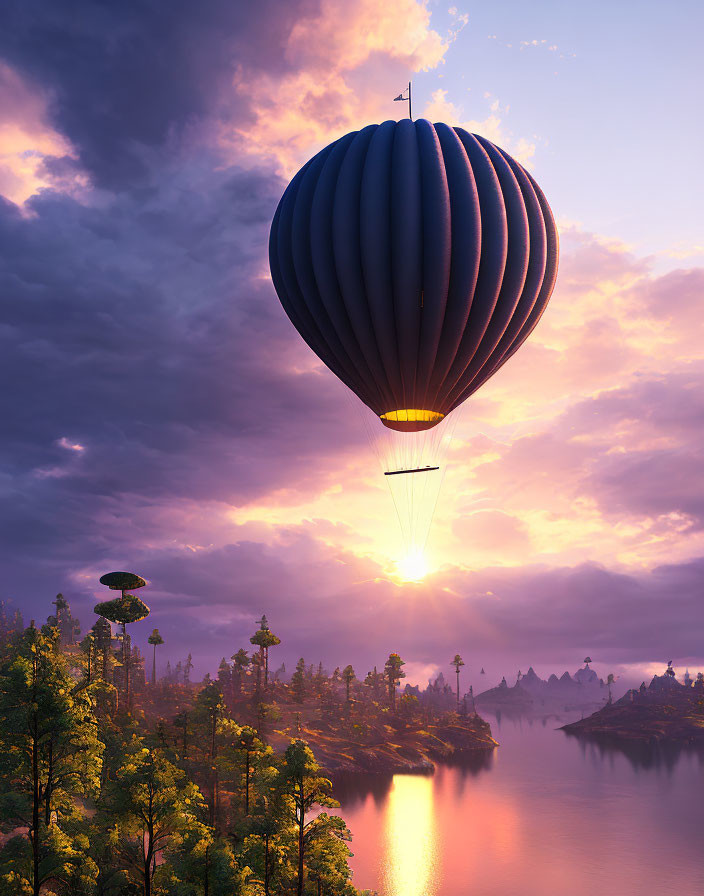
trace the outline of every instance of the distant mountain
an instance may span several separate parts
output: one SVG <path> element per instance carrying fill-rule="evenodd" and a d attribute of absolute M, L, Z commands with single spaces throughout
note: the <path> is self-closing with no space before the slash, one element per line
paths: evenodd
<path fill-rule="evenodd" d="M 509 687 L 504 678 L 498 686 L 483 692 L 476 697 L 476 703 L 485 707 L 498 706 L 531 709 L 537 711 L 545 710 L 595 708 L 605 703 L 608 698 L 607 686 L 587 664 L 582 668 L 578 669 L 572 677 L 566 670 L 559 679 L 554 673 L 546 680 L 541 679 L 531 666 L 526 674 L 521 676 L 513 687 Z"/>

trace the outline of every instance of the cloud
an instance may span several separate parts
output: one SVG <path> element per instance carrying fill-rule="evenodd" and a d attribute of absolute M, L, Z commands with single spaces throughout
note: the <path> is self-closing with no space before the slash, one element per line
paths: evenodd
<path fill-rule="evenodd" d="M 505 127 L 504 118 L 509 108 L 502 107 L 498 99 L 489 96 L 489 115 L 483 119 L 463 120 L 463 109 L 447 99 L 447 90 L 437 89 L 432 94 L 430 103 L 426 104 L 423 116 L 432 121 L 443 121 L 463 128 L 471 133 L 479 133 L 497 145 L 506 150 L 522 164 L 529 167 L 530 161 L 535 154 L 536 146 L 535 142 L 522 137 L 517 138 Z"/>
<path fill-rule="evenodd" d="M 430 26 L 430 12 L 420 0 L 393 0 L 381 9 L 373 0 L 343 3 L 338 0 L 295 0 L 283 6 L 273 0 L 248 5 L 216 0 L 199 9 L 185 0 L 176 0 L 163 8 L 142 1 L 127 7 L 100 6 L 81 0 L 70 18 L 52 4 L 44 4 L 39 22 L 26 7 L 7 7 L 0 35 L 0 52 L 29 81 L 50 86 L 48 113 L 54 128 L 76 147 L 80 164 L 97 186 L 115 190 L 145 180 L 165 150 L 172 157 L 186 157 L 197 147 L 220 145 L 229 164 L 249 158 L 252 164 L 274 160 L 279 170 L 290 174 L 327 141 L 374 119 L 389 117 L 393 93 L 411 72 L 438 66 L 448 46 Z M 388 97 L 378 85 L 388 84 Z"/>
<path fill-rule="evenodd" d="M 30 86 L 11 67 L 0 60 L 0 107 L 3 111 L 0 127 L 0 194 L 19 205 L 40 189 L 51 185 L 52 181 L 44 165 L 47 158 L 70 155 L 72 151 L 69 141 L 54 130 L 48 122 L 48 103 L 47 92 Z"/>
<path fill-rule="evenodd" d="M 49 113 L 54 128 L 75 145 L 81 164 L 97 186 L 117 189 L 146 178 L 164 150 L 174 156 L 203 141 L 205 123 L 217 115 L 245 118 L 251 115 L 248 100 L 231 90 L 235 71 L 245 68 L 252 79 L 262 73 L 283 75 L 288 67 L 283 49 L 296 22 L 316 7 L 308 0 L 299 0 L 284 5 L 268 0 L 252 5 L 213 0 L 200 9 L 186 0 L 176 0 L 160 7 L 143 0 L 127 5 L 100 4 L 78 0 L 69 16 L 54 3 L 5 5 L 0 23 L 0 54 L 27 80 L 45 87 L 50 98 Z"/>
<path fill-rule="evenodd" d="M 696 624 L 682 627 L 681 619 L 704 621 L 699 593 L 703 560 L 660 566 L 649 572 L 622 574 L 591 563 L 572 567 L 504 569 L 490 566 L 474 572 L 450 568 L 431 577 L 426 583 L 400 588 L 378 574 L 378 568 L 353 554 L 330 548 L 304 529 L 278 530 L 268 544 L 243 541 L 195 552 L 149 552 L 139 569 L 150 579 L 148 601 L 166 639 L 165 655 L 175 659 L 192 649 L 199 669 L 213 668 L 221 655 L 229 656 L 240 646 L 246 646 L 256 619 L 263 609 L 283 641 L 274 660 L 289 665 L 302 655 L 310 662 L 321 660 L 330 668 L 350 660 L 361 677 L 376 664 L 380 668 L 391 650 L 398 651 L 408 663 L 414 680 L 420 681 L 459 651 L 467 662 L 466 675 L 476 682 L 481 665 L 489 668 L 538 666 L 553 669 L 576 668 L 587 653 L 600 665 L 617 663 L 648 664 L 664 659 L 691 657 L 704 662 Z M 75 604 L 87 607 L 101 592 L 96 591 Z M 262 590 L 262 582 L 278 581 L 276 589 Z M 146 625 L 141 640 L 136 626 L 134 635 L 141 644 L 148 634 Z"/>
<path fill-rule="evenodd" d="M 332 139 L 370 122 L 387 119 L 398 110 L 391 105 L 392 98 L 408 79 L 409 73 L 430 69 L 440 65 L 448 46 L 430 26 L 430 13 L 426 5 L 415 0 L 393 0 L 381 6 L 373 0 L 360 0 L 352 4 L 323 0 L 319 10 L 300 18 L 292 29 L 282 51 L 289 70 L 283 75 L 273 70 L 264 77 L 252 79 L 250 70 L 240 66 L 234 77 L 234 89 L 249 102 L 253 119 L 227 122 L 221 130 L 221 139 L 231 152 L 251 154 L 258 158 L 273 158 L 280 171 L 290 177 L 303 162 Z"/>
<path fill-rule="evenodd" d="M 481 554 L 487 565 L 498 562 L 509 553 L 514 557 L 519 554 L 528 559 L 531 545 L 526 526 L 519 519 L 503 512 L 494 510 L 480 510 L 458 517 L 454 524 L 454 532 L 461 543 L 471 545 L 473 551 Z"/>
<path fill-rule="evenodd" d="M 696 657 L 702 539 L 700 301 L 704 279 L 698 267 L 655 276 L 651 262 L 616 241 L 566 225 L 558 286 L 545 318 L 520 353 L 469 402 L 458 433 L 434 532 L 437 571 L 424 583 L 401 586 L 388 574 L 395 535 L 391 504 L 344 389 L 301 342 L 279 305 L 268 276 L 266 249 L 269 224 L 288 172 L 324 143 L 372 118 L 385 118 L 408 73 L 441 65 L 447 43 L 431 27 L 428 6 L 396 0 L 381 12 L 370 1 L 243 5 L 217 0 L 202 9 L 178 0 L 161 10 L 142 2 L 126 8 L 81 4 L 70 20 L 55 6 L 7 5 L 0 39 L 9 126 L 21 137 L 8 156 L 29 169 L 3 188 L 25 206 L 0 201 L 0 377 L 9 387 L 0 392 L 0 541 L 4 553 L 3 593 L 41 620 L 51 595 L 63 589 L 88 623 L 98 593 L 97 577 L 108 568 L 134 568 L 150 580 L 149 601 L 174 659 L 193 647 L 202 671 L 246 641 L 255 617 L 264 609 L 285 639 L 279 655 L 370 667 L 398 649 L 417 674 L 463 651 L 475 661 L 576 663 L 586 651 L 635 663 L 656 662 L 663 643 L 676 655 Z M 464 122 L 525 160 L 533 151 L 507 130 L 507 110 L 491 96 L 485 121 Z M 439 90 L 425 113 L 461 122 L 462 112 Z"/>

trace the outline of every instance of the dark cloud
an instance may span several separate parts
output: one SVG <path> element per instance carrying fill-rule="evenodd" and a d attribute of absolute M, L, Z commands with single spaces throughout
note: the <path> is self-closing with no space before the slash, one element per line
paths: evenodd
<path fill-rule="evenodd" d="M 7 0 L 0 9 L 0 56 L 49 96 L 51 121 L 76 146 L 81 164 L 97 185 L 114 189 L 141 182 L 161 159 L 153 153 L 169 144 L 173 151 L 205 117 L 246 119 L 249 114 L 247 96 L 235 95 L 232 86 L 233 73 L 245 69 L 253 78 L 261 69 L 275 75 L 287 71 L 285 42 L 295 22 L 318 7 L 314 0 L 244 2 L 240 0 L 211 0 L 200 4 L 185 0 L 129 0 L 117 3 L 106 0 L 78 0 L 67 5 L 44 0 Z"/>
<path fill-rule="evenodd" d="M 685 369 L 655 378 L 644 378 L 626 387 L 609 391 L 575 405 L 565 416 L 562 429 L 571 436 L 590 436 L 594 446 L 593 456 L 580 485 L 582 492 L 596 498 L 604 515 L 608 517 L 623 515 L 684 515 L 699 527 L 704 523 L 704 490 L 699 472 L 704 462 L 701 434 L 704 423 L 704 400 L 701 387 L 703 370 L 701 364 L 691 364 Z"/>
<path fill-rule="evenodd" d="M 315 372 L 312 356 L 284 316 L 265 271 L 268 224 L 283 184 L 276 177 L 233 169 L 216 173 L 207 167 L 178 169 L 139 195 L 127 192 L 99 205 L 85 206 L 62 194 L 46 192 L 31 201 L 29 217 L 7 202 L 0 209 L 0 288 L 3 298 L 3 322 L 0 331 L 0 378 L 10 386 L 0 393 L 0 418 L 4 423 L 0 452 L 4 512 L 0 524 L 5 549 L 15 554 L 16 575 L 38 550 L 58 574 L 92 553 L 114 552 L 115 542 L 150 535 L 132 529 L 127 521 L 145 505 L 184 501 L 244 503 L 259 495 L 286 488 L 311 494 L 324 487 L 337 468 L 330 449 L 358 444 L 360 432 L 340 409 L 343 388 L 329 372 Z M 105 536 L 95 529 L 95 518 L 123 518 L 123 527 L 107 525 Z"/>
<path fill-rule="evenodd" d="M 27 81 L 28 96 L 46 96 L 52 126 L 71 141 L 78 158 L 46 158 L 43 172 L 57 188 L 34 197 L 24 211 L 0 200 L 0 428 L 0 539 L 3 575 L 2 592 L 39 620 L 47 616 L 51 595 L 63 589 L 88 625 L 99 574 L 109 568 L 135 568 L 149 579 L 148 599 L 174 660 L 193 650 L 201 672 L 246 643 L 256 617 L 264 609 L 283 638 L 281 658 L 355 662 L 364 671 L 396 649 L 411 661 L 435 663 L 459 650 L 476 662 L 500 656 L 517 664 L 578 662 L 584 652 L 631 663 L 700 653 L 702 560 L 627 576 L 601 567 L 446 570 L 419 586 L 395 586 L 375 563 L 331 546 L 347 537 L 314 520 L 298 527 L 238 526 L 226 516 L 229 508 L 275 495 L 278 505 L 313 496 L 343 479 L 340 470 L 365 440 L 334 376 L 320 370 L 282 312 L 267 276 L 268 225 L 284 184 L 269 171 L 228 167 L 206 150 L 219 126 L 251 118 L 248 98 L 231 87 L 262 71 L 274 84 L 292 65 L 283 49 L 295 22 L 316 9 L 312 2 L 88 2 L 65 4 L 11 1 L 0 10 L 0 56 Z M 596 501 L 605 518 L 674 514 L 702 522 L 701 370 L 680 365 L 573 405 L 511 445 L 473 446 L 498 457 L 473 471 L 485 492 L 473 497 L 493 505 L 457 523 L 455 532 L 490 549 L 529 547 L 530 533 L 510 506 L 545 507 L 545 495 Z M 583 325 L 583 358 L 563 373 L 557 349 L 544 349 L 546 377 L 567 390 L 599 366 L 606 386 L 635 363 L 617 321 Z M 566 296 L 592 288 L 595 276 L 629 288 L 635 278 L 647 279 L 648 263 L 573 233 L 579 249 L 562 265 L 561 288 Z M 696 331 L 701 273 L 682 272 L 649 283 L 635 312 Z M 67 195 L 82 171 L 101 189 Z"/>

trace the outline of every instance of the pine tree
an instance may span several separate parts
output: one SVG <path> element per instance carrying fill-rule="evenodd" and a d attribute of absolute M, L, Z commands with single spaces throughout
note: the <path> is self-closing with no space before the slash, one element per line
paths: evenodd
<path fill-rule="evenodd" d="M 355 896 L 356 891 L 350 882 L 351 871 L 347 860 L 352 854 L 347 844 L 353 838 L 343 819 L 338 816 L 319 813 L 312 827 L 306 834 L 306 863 L 309 877 L 315 884 L 318 895 L 331 894 L 338 896 Z"/>
<path fill-rule="evenodd" d="M 297 832 L 297 896 L 301 896 L 304 892 L 305 860 L 306 845 L 315 837 L 315 832 L 324 822 L 320 820 L 320 815 L 311 819 L 309 813 L 314 806 L 335 807 L 340 806 L 331 796 L 332 787 L 331 782 L 320 774 L 320 768 L 309 746 L 303 740 L 293 740 L 284 754 L 281 772 L 281 790 L 292 820 L 295 824 Z"/>
<path fill-rule="evenodd" d="M 306 688 L 306 668 L 304 659 L 300 658 L 291 679 L 291 686 L 294 696 L 294 700 L 298 703 L 304 703 Z"/>
<path fill-rule="evenodd" d="M 242 691 L 245 672 L 251 661 L 247 653 L 244 649 L 240 648 L 231 658 L 234 664 L 233 672 L 235 689 L 239 695 Z"/>
<path fill-rule="evenodd" d="M 174 845 L 180 839 L 205 831 L 198 819 L 198 811 L 204 803 L 199 789 L 172 760 L 163 748 L 148 745 L 143 738 L 134 737 L 126 747 L 124 759 L 116 770 L 114 782 L 102 806 L 101 820 L 107 836 L 130 880 L 142 888 L 144 896 L 151 896 L 156 854 Z"/>
<path fill-rule="evenodd" d="M 260 621 L 260 628 L 250 639 L 250 643 L 259 647 L 260 653 L 260 663 L 264 670 L 265 680 L 265 688 L 268 689 L 269 664 L 269 648 L 280 644 L 281 642 L 279 638 L 271 632 L 265 614 Z"/>
<path fill-rule="evenodd" d="M 345 683 L 346 689 L 346 701 L 349 706 L 350 703 L 350 689 L 352 681 L 355 680 L 355 673 L 353 668 L 351 665 L 347 665 L 342 673 L 342 677 Z"/>
<path fill-rule="evenodd" d="M 58 636 L 55 631 L 48 636 L 31 627 L 23 635 L 15 654 L 0 665 L 0 816 L 6 826 L 27 830 L 20 838 L 24 845 L 19 851 L 18 873 L 34 896 L 38 896 L 43 886 L 52 880 L 67 888 L 80 876 L 96 876 L 97 871 L 72 833 L 76 819 L 80 817 L 77 800 L 98 791 L 103 746 L 98 739 L 90 689 L 86 684 L 77 687 L 69 674 L 66 661 L 58 649 Z M 4 849 L 17 841 L 15 837 Z"/>
<path fill-rule="evenodd" d="M 209 682 L 197 695 L 193 716 L 195 723 L 203 733 L 201 740 L 201 751 L 208 756 L 205 763 L 209 772 L 211 798 L 209 802 L 209 817 L 211 826 L 216 824 L 218 811 L 218 770 L 216 765 L 217 751 L 217 726 L 225 711 L 219 684 L 215 682 Z"/>
<path fill-rule="evenodd" d="M 459 711 L 460 699 L 460 687 L 459 683 L 460 669 L 465 664 L 460 655 L 456 654 L 450 664 L 454 666 L 456 674 L 456 691 L 457 707 Z"/>
<path fill-rule="evenodd" d="M 395 653 L 391 653 L 385 664 L 385 674 L 389 696 L 389 700 L 392 710 L 395 710 L 396 702 L 396 688 L 401 679 L 406 676 L 401 667 L 406 664 L 401 659 L 399 655 Z"/>

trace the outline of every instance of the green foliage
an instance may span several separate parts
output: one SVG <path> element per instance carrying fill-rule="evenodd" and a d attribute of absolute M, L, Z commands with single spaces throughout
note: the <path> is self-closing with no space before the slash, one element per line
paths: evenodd
<path fill-rule="evenodd" d="M 276 636 L 268 629 L 259 629 L 250 639 L 250 643 L 259 647 L 267 649 L 270 647 L 279 645 L 281 643 L 280 639 Z"/>
<path fill-rule="evenodd" d="M 241 681 L 251 661 L 244 649 L 234 654 L 232 667 L 223 659 L 216 682 L 206 676 L 201 686 L 188 686 L 189 657 L 182 682 L 136 691 L 133 712 L 117 714 L 117 693 L 103 659 L 111 653 L 109 619 L 124 626 L 149 612 L 133 594 L 98 606 L 105 614 L 79 645 L 60 638 L 58 625 L 12 635 L 0 608 L 4 639 L 0 663 L 0 834 L 0 896 L 206 896 L 317 896 L 355 896 L 348 864 L 350 835 L 342 820 L 319 810 L 337 806 L 328 781 L 306 742 L 294 739 L 282 757 L 266 743 L 268 731 L 282 716 L 290 727 L 291 696 L 314 703 L 332 727 L 339 722 L 340 698 L 324 671 L 299 661 L 291 688 L 277 682 L 253 699 L 241 697 Z M 257 636 L 259 674 L 269 646 L 280 642 L 265 625 Z M 333 676 L 334 682 L 344 681 L 348 691 L 356 676 L 350 666 Z M 164 642 L 156 628 L 148 640 L 154 648 Z M 57 613 L 69 611 L 57 597 Z"/>
<path fill-rule="evenodd" d="M 146 618 L 150 612 L 149 607 L 135 595 L 125 594 L 124 596 L 112 600 L 99 603 L 94 607 L 94 612 L 112 622 L 126 625 Z"/>
<path fill-rule="evenodd" d="M 294 700 L 299 703 L 303 703 L 306 690 L 306 670 L 304 658 L 300 658 L 291 679 L 291 688 L 294 696 Z"/>
<path fill-rule="evenodd" d="M 320 767 L 307 743 L 299 739 L 291 742 L 283 757 L 280 780 L 280 792 L 283 802 L 297 830 L 297 865 L 296 876 L 298 896 L 304 894 L 306 849 L 317 840 L 330 846 L 330 840 L 338 837 L 340 829 L 331 824 L 329 818 L 323 813 L 310 819 L 310 813 L 314 806 L 327 807 L 338 807 L 339 805 L 332 797 L 332 785 L 329 779 L 320 774 Z M 316 855 L 322 856 L 322 846 Z"/>
<path fill-rule="evenodd" d="M 199 819 L 204 801 L 199 789 L 175 763 L 164 748 L 148 745 L 143 737 L 133 736 L 129 743 L 125 745 L 123 757 L 101 803 L 98 825 L 103 834 L 104 848 L 103 862 L 110 856 L 116 864 L 116 871 L 122 872 L 127 880 L 142 888 L 146 896 L 151 892 L 155 855 L 169 848 L 176 849 L 183 838 L 196 836 L 205 830 Z"/>
<path fill-rule="evenodd" d="M 240 648 L 231 658 L 233 661 L 233 683 L 237 693 L 242 693 L 244 677 L 246 673 L 247 666 L 249 666 L 251 661 L 247 653 L 244 649 Z"/>
<path fill-rule="evenodd" d="M 385 664 L 385 675 L 389 694 L 389 698 L 392 709 L 395 709 L 396 697 L 396 688 L 401 679 L 406 677 L 402 667 L 405 663 L 397 653 L 391 653 L 388 658 Z"/>
<path fill-rule="evenodd" d="M 103 747 L 97 737 L 90 686 L 77 687 L 70 676 L 65 659 L 58 649 L 58 639 L 31 628 L 22 635 L 14 655 L 0 665 L 0 817 L 4 831 L 25 828 L 26 835 L 13 838 L 5 844 L 0 855 L 0 866 L 4 868 L 7 860 L 10 871 L 3 878 L 3 886 L 14 880 L 19 893 L 28 887 L 38 893 L 41 886 L 51 881 L 73 886 L 77 894 L 98 871 L 86 856 L 87 840 L 79 835 L 77 825 L 81 818 L 79 800 L 96 794 L 99 787 Z"/>
<path fill-rule="evenodd" d="M 352 839 L 348 828 L 342 818 L 321 813 L 317 817 L 306 838 L 306 863 L 309 881 L 308 893 L 318 893 L 318 881 L 320 885 L 320 892 L 334 894 L 338 896 L 354 896 L 356 892 L 350 881 L 351 875 L 348 860 L 352 854 L 347 844 Z"/>
<path fill-rule="evenodd" d="M 232 845 L 223 838 L 216 838 L 210 829 L 204 825 L 195 826 L 173 838 L 164 854 L 165 861 L 157 870 L 154 881 L 156 891 L 171 896 L 201 896 L 206 892 L 211 896 L 247 896 L 255 893 L 247 886 L 248 869 L 238 866 Z"/>
<path fill-rule="evenodd" d="M 152 645 L 159 646 L 164 644 L 164 640 L 161 635 L 158 628 L 154 628 L 151 634 L 147 639 L 149 644 Z"/>
<path fill-rule="evenodd" d="M 99 582 L 112 590 L 118 590 L 123 591 L 134 590 L 146 586 L 146 581 L 141 577 L 133 573 L 122 571 L 118 571 L 105 574 L 100 578 Z"/>
<path fill-rule="evenodd" d="M 408 720 L 412 719 L 418 715 L 420 711 L 420 703 L 417 696 L 413 694 L 404 694 L 399 701 L 399 712 L 404 719 Z"/>

